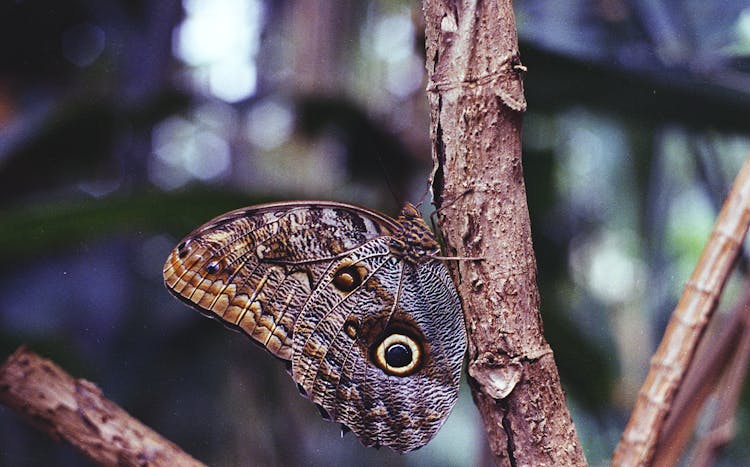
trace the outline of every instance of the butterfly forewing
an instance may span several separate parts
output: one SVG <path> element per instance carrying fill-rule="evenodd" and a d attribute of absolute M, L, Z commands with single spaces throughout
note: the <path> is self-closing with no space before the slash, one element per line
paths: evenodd
<path fill-rule="evenodd" d="M 289 359 L 291 355 L 291 335 L 297 315 L 315 285 L 327 270 L 331 259 L 371 238 L 376 238 L 388 233 L 387 226 L 347 209 L 341 209 L 335 204 L 324 204 L 318 207 L 291 203 L 280 203 L 237 210 L 214 219 L 189 234 L 170 254 L 163 271 L 165 282 L 172 292 L 201 311 L 245 332 L 281 358 Z"/>
<path fill-rule="evenodd" d="M 292 202 L 263 205 L 234 211 L 208 222 L 186 237 L 171 253 L 164 266 L 164 279 L 171 292 L 206 314 L 246 333 L 279 358 L 290 360 L 293 379 L 328 417 L 351 429 L 365 445 L 386 445 L 401 453 L 420 447 L 431 439 L 447 417 L 457 398 L 459 375 L 466 342 L 463 318 L 457 294 L 444 265 L 432 258 L 438 245 L 413 206 L 408 205 L 397 220 L 356 206 L 330 202 Z"/>

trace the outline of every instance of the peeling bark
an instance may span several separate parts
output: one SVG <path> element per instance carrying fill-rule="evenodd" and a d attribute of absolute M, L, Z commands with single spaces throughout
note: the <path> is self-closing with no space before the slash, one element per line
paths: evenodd
<path fill-rule="evenodd" d="M 482 257 L 481 261 L 457 261 L 452 267 L 464 307 L 469 338 L 469 377 L 474 399 L 482 415 L 493 454 L 499 465 L 586 465 L 585 459 L 566 405 L 552 351 L 543 336 L 536 279 L 536 264 L 532 248 L 529 217 L 521 163 L 521 122 L 525 104 L 521 77 L 525 69 L 520 61 L 511 1 L 424 1 L 424 12 L 426 24 L 428 87 L 434 162 L 433 185 L 448 253 L 459 257 Z"/>

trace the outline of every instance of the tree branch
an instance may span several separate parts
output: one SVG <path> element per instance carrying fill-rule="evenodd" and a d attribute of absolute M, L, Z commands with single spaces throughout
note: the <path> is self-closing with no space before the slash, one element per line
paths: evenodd
<path fill-rule="evenodd" d="M 613 456 L 612 465 L 619 466 L 650 465 L 665 418 L 673 406 L 675 393 L 680 386 L 691 363 L 701 337 L 712 315 L 729 274 L 735 262 L 750 224 L 750 156 L 739 172 L 720 212 L 710 236 L 674 310 L 660 343 L 652 359 L 648 374 L 639 394 L 627 425 Z"/>
<path fill-rule="evenodd" d="M 585 465 L 585 460 L 568 411 L 551 350 L 543 336 L 536 279 L 536 264 L 531 243 L 530 224 L 521 164 L 521 118 L 525 105 L 521 78 L 525 68 L 520 64 L 512 5 L 509 0 L 475 2 L 468 0 L 451 1 L 425 0 L 428 89 L 431 112 L 431 133 L 435 166 L 433 186 L 437 202 L 449 200 L 440 211 L 442 231 L 451 254 L 464 257 L 482 257 L 483 261 L 460 261 L 452 267 L 464 307 L 469 338 L 469 379 L 474 397 L 484 421 L 491 449 L 500 465 Z"/>
<path fill-rule="evenodd" d="M 67 441 L 88 458 L 102 465 L 135 466 L 199 466 L 203 465 L 157 433 L 130 416 L 117 405 L 103 397 L 101 390 L 91 382 L 81 379 L 74 379 L 51 361 L 40 357 L 22 346 L 14 352 L 0 367 L 0 402 L 24 416 L 31 424 L 45 432 L 54 439 Z"/>
<path fill-rule="evenodd" d="M 652 465 L 662 467 L 677 465 L 686 447 L 693 437 L 697 421 L 704 409 L 705 404 L 713 392 L 719 401 L 728 400 L 735 404 L 736 391 L 724 389 L 742 387 L 745 374 L 737 374 L 736 370 L 728 371 L 734 367 L 742 367 L 742 360 L 750 354 L 741 347 L 750 333 L 750 281 L 746 279 L 743 286 L 745 291 L 741 299 L 734 307 L 729 317 L 716 325 L 719 329 L 708 330 L 697 349 L 696 354 L 675 397 L 672 407 L 664 422 L 664 426 L 655 447 Z M 738 379 L 729 378 L 728 384 L 720 384 L 722 378 L 730 374 Z M 714 415 L 714 426 L 721 425 L 718 410 Z M 735 410 L 730 409 L 726 415 L 734 416 Z M 710 465 L 705 463 L 698 464 L 692 461 L 690 465 Z M 718 405 L 727 404 L 720 401 Z M 723 390 L 717 391 L 720 386 Z"/>

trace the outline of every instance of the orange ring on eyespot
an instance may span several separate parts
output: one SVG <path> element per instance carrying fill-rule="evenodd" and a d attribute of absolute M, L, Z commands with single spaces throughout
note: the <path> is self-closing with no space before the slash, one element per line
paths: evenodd
<path fill-rule="evenodd" d="M 378 345 L 375 351 L 375 357 L 377 365 L 388 374 L 396 376 L 406 376 L 414 372 L 418 367 L 422 358 L 422 351 L 415 339 L 408 335 L 397 333 L 392 333 L 384 338 Z"/>

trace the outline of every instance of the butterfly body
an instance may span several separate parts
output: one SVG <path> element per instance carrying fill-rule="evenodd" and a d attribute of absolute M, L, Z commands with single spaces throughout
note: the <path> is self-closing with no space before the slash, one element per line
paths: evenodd
<path fill-rule="evenodd" d="M 456 401 L 466 338 L 460 302 L 445 265 L 433 257 L 440 252 L 438 243 L 414 207 L 408 204 L 397 219 L 344 203 L 310 201 L 266 204 L 233 211 L 210 221 L 187 236 L 171 253 L 164 266 L 164 280 L 172 293 L 206 314 L 244 332 L 278 358 L 291 362 L 291 377 L 327 418 L 347 426 L 367 446 L 386 445 L 401 453 L 424 446 L 442 425 Z"/>

